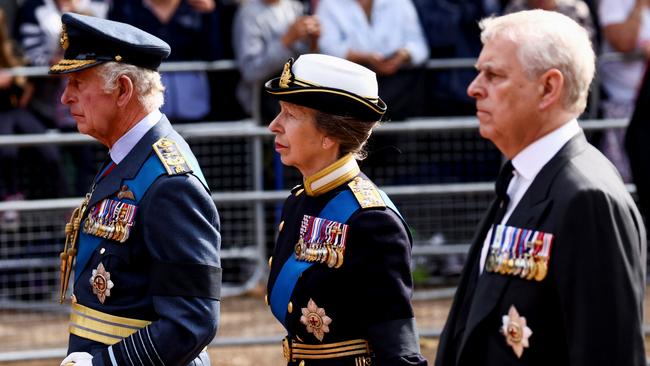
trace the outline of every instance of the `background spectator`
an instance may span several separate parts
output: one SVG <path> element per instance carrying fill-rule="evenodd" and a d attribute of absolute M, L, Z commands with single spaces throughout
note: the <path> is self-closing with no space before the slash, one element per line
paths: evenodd
<path fill-rule="evenodd" d="M 61 15 L 65 12 L 73 12 L 104 17 L 108 8 L 106 2 L 101 0 L 25 0 L 18 11 L 14 27 L 15 36 L 24 54 L 27 64 L 31 66 L 49 66 L 59 60 L 62 56 L 59 40 L 61 29 Z M 42 124 L 48 128 L 54 128 L 64 131 L 76 131 L 76 127 L 67 107 L 62 105 L 59 100 L 64 87 L 64 80 L 60 78 L 42 77 L 37 77 L 30 80 L 34 86 L 34 93 L 27 106 L 30 112 L 40 120 Z M 74 162 L 74 195 L 80 195 L 85 192 L 88 179 L 94 175 L 95 168 L 92 156 L 92 147 L 88 145 L 65 147 Z"/>
<path fill-rule="evenodd" d="M 419 15 L 426 35 L 432 58 L 477 58 L 481 50 L 480 33 L 478 26 L 478 21 L 487 15 L 501 12 L 499 4 L 489 3 L 479 0 L 413 0 Z M 467 95 L 466 88 L 477 73 L 473 70 L 467 69 L 454 69 L 450 70 L 426 70 L 426 98 L 432 102 L 425 105 L 424 115 L 444 116 L 473 115 L 475 111 L 474 101 Z"/>
<path fill-rule="evenodd" d="M 646 59 L 650 51 L 650 11 L 647 0 L 600 0 L 599 7 L 599 16 L 603 33 L 602 53 L 621 52 L 627 53 L 635 51 L 645 53 Z M 604 118 L 627 118 L 631 116 L 638 88 L 643 76 L 645 61 L 638 59 L 627 59 L 619 61 L 613 61 L 601 60 L 600 71 L 601 81 L 608 99 L 602 103 Z M 629 164 L 623 148 L 623 140 L 624 130 L 606 130 L 600 147 L 605 155 L 615 164 L 625 181 L 630 181 L 630 175 Z"/>
<path fill-rule="evenodd" d="M 317 51 L 317 41 L 320 34 L 320 25 L 318 20 L 315 16 L 305 15 L 307 8 L 303 3 L 293 0 L 249 0 L 241 5 L 235 16 L 233 36 L 233 47 L 237 63 L 242 79 L 237 89 L 237 96 L 240 103 L 246 112 L 254 116 L 256 112 L 260 112 L 261 123 L 267 125 L 279 112 L 278 102 L 262 90 L 263 82 L 273 76 L 280 73 L 282 67 L 288 58 L 304 53 Z M 252 110 L 254 99 L 259 101 L 260 111 Z"/>
<path fill-rule="evenodd" d="M 0 134 L 4 135 L 20 133 L 44 133 L 47 129 L 31 113 L 24 108 L 28 102 L 33 90 L 24 77 L 14 77 L 5 69 L 21 65 L 13 50 L 14 46 L 8 34 L 5 17 L 3 9 L 0 9 Z M 24 185 L 25 179 L 21 168 L 24 164 L 24 160 L 19 160 L 19 147 L 12 146 L 0 148 L 0 200 L 5 201 L 23 200 L 26 194 Z M 31 169 L 47 177 L 47 185 L 49 196 L 60 196 L 64 194 L 65 188 L 58 150 L 53 145 L 42 145 L 32 150 L 38 153 L 38 158 L 39 165 L 37 169 Z M 17 230 L 19 226 L 19 216 L 17 211 L 2 211 L 0 215 L 0 230 Z"/>
<path fill-rule="evenodd" d="M 108 15 L 109 19 L 130 24 L 147 32 L 157 36 L 167 42 L 173 51 L 167 61 L 211 61 L 221 58 L 222 51 L 219 28 L 219 19 L 215 0 L 114 0 Z M 210 111 L 210 89 L 207 73 L 203 71 L 161 73 L 165 88 L 165 103 L 160 110 L 174 123 L 203 121 Z"/>
<path fill-rule="evenodd" d="M 61 15 L 65 12 L 73 12 L 98 16 L 104 16 L 107 8 L 105 1 L 61 0 L 26 0 L 19 9 L 15 24 L 15 35 L 24 54 L 28 65 L 35 66 L 48 66 L 58 61 L 62 57 L 59 39 L 61 28 Z M 66 108 L 60 107 L 59 98 L 63 89 L 63 80 L 56 78 L 38 78 L 33 81 L 35 85 L 34 95 L 29 105 L 30 110 L 36 114 L 47 126 L 65 129 L 73 128 L 74 124 Z"/>
<path fill-rule="evenodd" d="M 8 30 L 12 30 L 13 28 L 14 21 L 18 7 L 18 0 L 0 0 L 0 7 L 4 12 L 6 26 Z"/>
<path fill-rule="evenodd" d="M 319 0 L 316 12 L 322 26 L 319 44 L 322 53 L 344 58 L 366 66 L 377 73 L 380 87 L 379 94 L 389 107 L 388 118 L 398 120 L 414 114 L 414 108 L 419 107 L 417 103 L 418 83 L 421 74 L 419 70 L 413 70 L 408 67 L 422 65 L 427 59 L 430 53 L 415 9 L 411 0 Z"/>
<path fill-rule="evenodd" d="M 597 44 L 596 31 L 589 7 L 583 0 L 511 0 L 504 10 L 506 14 L 525 10 L 540 9 L 558 12 L 567 16 L 575 21 L 588 31 L 594 49 L 598 49 Z"/>

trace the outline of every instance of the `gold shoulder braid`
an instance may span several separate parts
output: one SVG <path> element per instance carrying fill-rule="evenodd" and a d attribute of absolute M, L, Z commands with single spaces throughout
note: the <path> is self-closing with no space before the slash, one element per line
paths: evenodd
<path fill-rule="evenodd" d="M 385 203 L 374 184 L 370 181 L 357 176 L 351 181 L 348 185 L 352 191 L 359 203 L 362 208 L 386 207 Z"/>
<path fill-rule="evenodd" d="M 161 138 L 153 144 L 153 148 L 167 171 L 168 175 L 177 175 L 193 172 L 183 155 L 175 141 L 167 138 Z"/>

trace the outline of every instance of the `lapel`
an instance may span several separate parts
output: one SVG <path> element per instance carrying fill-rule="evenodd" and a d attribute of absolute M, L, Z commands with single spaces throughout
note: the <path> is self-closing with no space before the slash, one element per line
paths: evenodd
<path fill-rule="evenodd" d="M 453 331 L 453 337 L 455 340 L 465 328 L 466 324 L 467 311 L 465 307 L 469 306 L 472 299 L 477 280 L 480 256 L 484 238 L 491 225 L 497 209 L 497 201 L 493 200 L 486 216 L 485 215 L 479 225 L 479 229 L 473 239 L 467 259 L 453 303 L 454 305 L 450 312 L 450 320 L 451 324 L 455 324 Z"/>
<path fill-rule="evenodd" d="M 552 182 L 564 166 L 575 156 L 584 150 L 588 145 L 584 133 L 580 132 L 566 143 L 560 150 L 540 171 L 526 192 L 508 220 L 507 225 L 516 227 L 535 228 L 539 226 L 549 214 L 553 201 L 551 193 Z M 458 361 L 468 338 L 480 322 L 484 320 L 494 309 L 507 286 L 513 277 L 492 273 L 483 273 L 478 280 L 473 298 L 467 300 L 472 301 L 457 356 Z M 474 247 L 482 247 L 484 237 L 478 237 L 478 245 L 474 242 Z"/>
<path fill-rule="evenodd" d="M 153 151 L 152 146 L 159 138 L 166 136 L 172 132 L 173 130 L 167 118 L 163 115 L 160 121 L 153 126 L 134 147 L 124 159 L 107 175 L 98 182 L 88 204 L 89 208 L 96 204 L 96 203 L 119 190 L 123 180 L 135 178 L 142 165 Z"/>

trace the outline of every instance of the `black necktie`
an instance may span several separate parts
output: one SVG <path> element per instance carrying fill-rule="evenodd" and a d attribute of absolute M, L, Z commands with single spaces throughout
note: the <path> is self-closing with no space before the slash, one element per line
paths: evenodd
<path fill-rule="evenodd" d="M 495 183 L 495 190 L 497 197 L 498 205 L 494 220 L 494 223 L 499 224 L 503 218 L 507 210 L 510 199 L 507 193 L 507 190 L 510 182 L 513 177 L 514 168 L 510 160 L 503 165 Z"/>

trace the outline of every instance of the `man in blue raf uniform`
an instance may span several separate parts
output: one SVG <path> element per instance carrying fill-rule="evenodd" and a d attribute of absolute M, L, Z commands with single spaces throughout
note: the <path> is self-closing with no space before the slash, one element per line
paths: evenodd
<path fill-rule="evenodd" d="M 159 112 L 163 99 L 163 88 L 157 68 L 171 50 L 165 42 L 129 25 L 80 15 L 64 14 L 61 44 L 65 51 L 64 58 L 50 69 L 51 74 L 67 74 L 67 86 L 60 100 L 69 107 L 80 132 L 92 136 L 109 148 L 110 158 L 97 175 L 88 194 L 66 227 L 66 245 L 61 257 L 61 302 L 65 297 L 73 262 L 76 257 L 68 355 L 60 365 L 210 365 L 205 347 L 214 337 L 218 326 L 221 273 L 219 252 L 220 240 L 218 214 L 203 175 L 188 145 L 172 128 L 166 117 Z"/>

